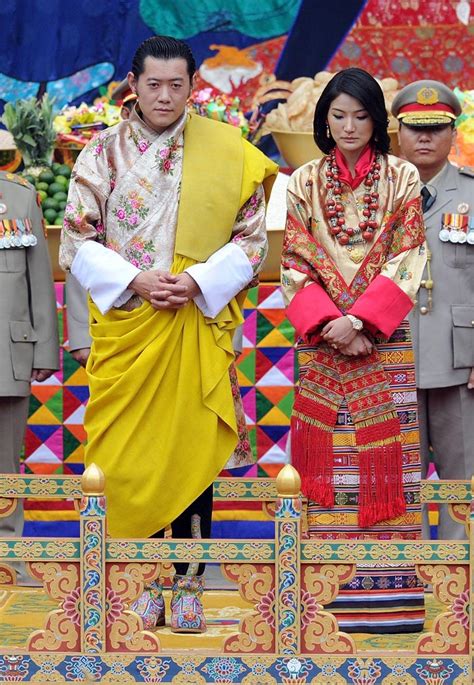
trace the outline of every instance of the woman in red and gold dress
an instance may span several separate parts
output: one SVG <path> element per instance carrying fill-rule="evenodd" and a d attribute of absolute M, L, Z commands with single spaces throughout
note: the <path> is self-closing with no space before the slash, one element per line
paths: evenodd
<path fill-rule="evenodd" d="M 420 469 L 414 368 L 409 326 L 405 318 L 414 304 L 426 258 L 418 172 L 412 164 L 388 154 L 390 142 L 383 92 L 375 79 L 362 69 L 352 68 L 339 72 L 328 84 L 316 106 L 313 136 L 325 156 L 300 167 L 291 177 L 288 188 L 288 213 L 282 262 L 282 285 L 288 303 L 288 317 L 297 331 L 300 374 L 291 423 L 292 460 L 301 475 L 303 492 L 308 498 L 308 524 L 310 536 L 319 538 L 390 539 L 415 539 L 422 533 L 419 494 Z M 423 589 L 412 566 L 381 567 L 375 564 L 357 568 L 357 573 L 329 608 L 337 616 L 341 630 L 363 632 L 417 632 L 424 626 Z"/>

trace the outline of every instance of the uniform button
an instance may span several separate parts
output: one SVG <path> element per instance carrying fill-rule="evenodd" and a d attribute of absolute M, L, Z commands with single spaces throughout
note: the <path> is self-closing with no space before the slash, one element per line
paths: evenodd
<path fill-rule="evenodd" d="M 27 340 L 28 337 L 26 333 L 24 334 L 23 335 L 23 339 L 26 340 Z"/>
<path fill-rule="evenodd" d="M 428 312 L 428 308 L 424 306 L 423 305 L 420 309 L 420 313 L 423 315 L 427 314 Z"/>
<path fill-rule="evenodd" d="M 471 326 L 473 326 L 474 328 L 474 320 L 472 321 L 471 322 Z"/>

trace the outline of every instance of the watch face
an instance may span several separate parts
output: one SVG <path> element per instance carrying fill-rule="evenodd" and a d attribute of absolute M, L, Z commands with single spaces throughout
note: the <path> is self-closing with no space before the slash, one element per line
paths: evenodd
<path fill-rule="evenodd" d="M 354 316 L 350 315 L 349 318 L 351 322 L 354 329 L 358 331 L 362 330 L 363 326 L 363 322 L 361 320 Z"/>

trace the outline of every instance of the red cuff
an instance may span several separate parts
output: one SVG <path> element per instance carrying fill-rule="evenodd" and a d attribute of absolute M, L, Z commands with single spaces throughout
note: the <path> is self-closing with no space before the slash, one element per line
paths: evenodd
<path fill-rule="evenodd" d="M 342 315 L 340 311 L 323 288 L 318 283 L 314 283 L 299 290 L 290 303 L 287 309 L 287 317 L 295 329 L 298 336 L 314 344 L 319 341 L 320 337 L 318 329 L 324 324 L 331 320 L 338 318 Z"/>
<path fill-rule="evenodd" d="M 370 284 L 364 292 L 347 312 L 363 320 L 369 330 L 378 331 L 389 338 L 413 307 L 413 302 L 403 290 L 390 279 L 382 275 L 378 275 Z"/>

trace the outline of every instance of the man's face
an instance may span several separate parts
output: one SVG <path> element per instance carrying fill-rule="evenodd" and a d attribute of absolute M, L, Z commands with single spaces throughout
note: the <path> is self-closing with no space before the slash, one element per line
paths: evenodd
<path fill-rule="evenodd" d="M 130 71 L 128 77 L 130 88 L 137 94 L 140 109 L 145 123 L 151 128 L 160 133 L 177 121 L 184 111 L 187 100 L 191 92 L 191 82 L 187 69 L 186 59 L 178 58 L 166 60 L 147 56 L 144 61 L 144 70 L 137 80 Z"/>
<path fill-rule="evenodd" d="M 399 132 L 399 140 L 402 156 L 419 168 L 441 168 L 447 159 L 455 137 L 455 132 L 450 124 L 439 126 L 428 126 L 424 127 L 407 125 L 402 123 Z"/>

